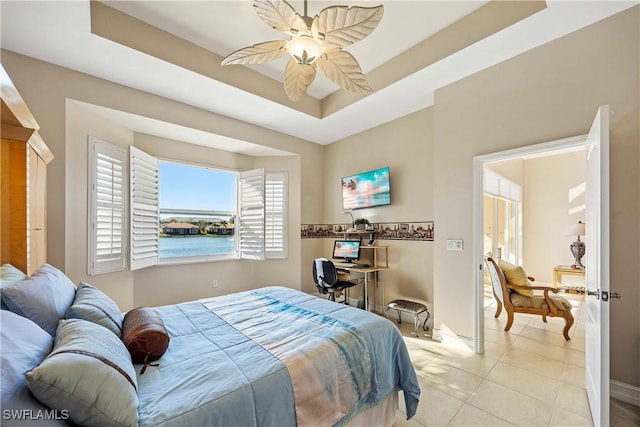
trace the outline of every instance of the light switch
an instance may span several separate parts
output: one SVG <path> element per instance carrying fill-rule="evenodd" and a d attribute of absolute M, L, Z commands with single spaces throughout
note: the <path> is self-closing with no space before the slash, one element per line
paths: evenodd
<path fill-rule="evenodd" d="M 450 251 L 462 251 L 463 249 L 463 241 L 460 239 L 447 239 L 447 250 Z"/>

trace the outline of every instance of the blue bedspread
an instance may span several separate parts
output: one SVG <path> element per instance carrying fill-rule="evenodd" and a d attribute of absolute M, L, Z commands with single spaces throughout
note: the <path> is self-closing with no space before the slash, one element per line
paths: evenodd
<path fill-rule="evenodd" d="M 171 337 L 170 346 L 157 367 L 150 367 L 138 378 L 139 426 L 279 426 L 343 424 L 363 410 L 381 401 L 397 389 L 403 389 L 408 417 L 415 413 L 420 392 L 415 372 L 411 364 L 404 341 L 393 324 L 379 316 L 283 287 L 269 287 L 258 290 L 158 308 Z M 313 411 L 339 398 L 340 408 L 331 408 L 327 420 Z M 318 389 L 323 390 L 317 401 L 312 399 Z M 329 368 L 338 374 L 327 375 Z M 344 385 L 345 375 L 350 380 Z"/>

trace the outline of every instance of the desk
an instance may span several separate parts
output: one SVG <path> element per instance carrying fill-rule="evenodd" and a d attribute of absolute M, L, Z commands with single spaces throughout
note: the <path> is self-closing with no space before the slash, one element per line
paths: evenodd
<path fill-rule="evenodd" d="M 346 274 L 339 271 L 342 270 L 347 271 L 349 275 L 354 274 L 363 274 L 364 278 L 363 286 L 364 290 L 364 296 L 365 310 L 372 311 L 369 305 L 368 294 L 368 277 L 369 273 L 376 273 L 383 272 L 390 269 L 389 267 L 370 267 L 359 266 L 355 267 L 339 267 L 338 272 L 340 274 Z M 385 297 L 384 280 L 381 281 L 377 280 L 374 282 L 378 283 L 378 282 L 382 284 L 382 306 L 385 307 Z M 375 289 L 374 291 L 374 311 L 375 309 Z"/>
<path fill-rule="evenodd" d="M 585 276 L 585 269 L 574 269 L 568 265 L 556 265 L 553 270 L 553 285 L 557 287 L 557 286 L 562 284 L 562 276 L 567 275 Z"/>

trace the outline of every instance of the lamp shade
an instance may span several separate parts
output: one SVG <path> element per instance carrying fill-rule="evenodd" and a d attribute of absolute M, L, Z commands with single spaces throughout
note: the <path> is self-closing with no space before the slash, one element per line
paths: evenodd
<path fill-rule="evenodd" d="M 577 223 L 572 225 L 567 229 L 563 235 L 564 236 L 585 236 L 586 226 L 581 220 Z"/>

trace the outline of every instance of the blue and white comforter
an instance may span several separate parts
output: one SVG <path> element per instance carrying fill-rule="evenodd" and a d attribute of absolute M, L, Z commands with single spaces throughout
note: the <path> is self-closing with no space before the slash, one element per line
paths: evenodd
<path fill-rule="evenodd" d="M 398 389 L 403 390 L 408 418 L 415 414 L 420 392 L 415 372 L 411 364 L 404 341 L 392 323 L 376 315 L 283 287 L 269 287 L 262 289 L 158 308 L 171 337 L 170 346 L 157 367 L 150 367 L 138 378 L 139 412 L 139 426 L 315 426 L 343 424 L 356 415 L 383 400 Z"/>

